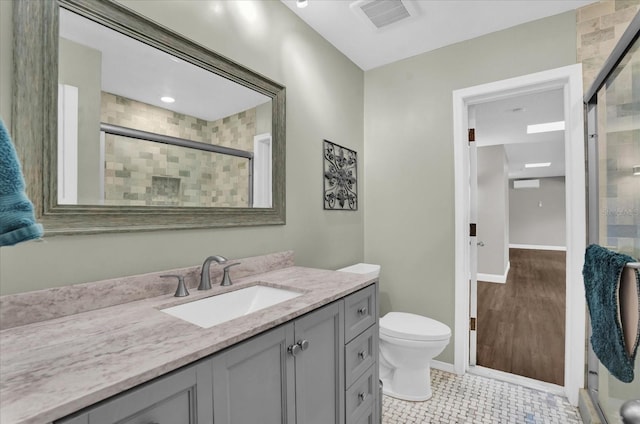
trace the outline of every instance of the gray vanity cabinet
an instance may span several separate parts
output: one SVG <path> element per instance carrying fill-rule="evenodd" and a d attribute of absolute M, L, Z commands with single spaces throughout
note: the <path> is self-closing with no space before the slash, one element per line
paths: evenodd
<path fill-rule="evenodd" d="M 342 302 L 336 302 L 268 332 L 264 333 L 214 356 L 212 360 L 214 380 L 213 399 L 215 424 L 235 424 L 258 423 L 262 424 L 295 423 L 313 424 L 344 423 L 344 376 L 343 372 L 344 350 L 344 330 Z"/>
<path fill-rule="evenodd" d="M 56 424 L 150 424 L 186 424 L 211 423 L 213 419 L 211 398 L 212 388 L 212 381 L 210 360 L 204 360 L 142 385 L 95 406 L 79 414 L 56 422 Z"/>
<path fill-rule="evenodd" d="M 372 424 L 377 421 L 378 339 L 376 285 L 372 285 L 359 291 L 230 347 L 207 358 L 127 391 L 54 423 L 59 424 L 341 424 Z"/>

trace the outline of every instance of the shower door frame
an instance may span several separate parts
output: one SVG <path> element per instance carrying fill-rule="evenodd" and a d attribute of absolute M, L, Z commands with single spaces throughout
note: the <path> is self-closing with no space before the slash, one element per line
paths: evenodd
<path fill-rule="evenodd" d="M 585 128 L 586 132 L 585 136 L 587 160 L 587 208 L 588 244 L 599 243 L 599 199 L 598 166 L 599 161 L 598 154 L 598 129 L 597 125 L 598 107 L 598 94 L 636 41 L 640 36 L 640 13 L 639 11 L 631 22 L 608 58 L 589 89 L 584 96 L 586 124 Z M 586 380 L 588 393 L 601 421 L 605 424 L 609 422 L 602 410 L 599 400 L 599 361 L 592 348 L 591 343 L 587 341 L 588 350 L 587 361 L 587 371 Z M 588 341 L 591 336 L 591 325 L 588 324 Z"/>

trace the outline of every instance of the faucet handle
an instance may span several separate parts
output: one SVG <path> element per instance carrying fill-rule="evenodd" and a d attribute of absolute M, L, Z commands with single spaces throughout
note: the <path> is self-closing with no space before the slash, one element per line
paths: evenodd
<path fill-rule="evenodd" d="M 174 295 L 174 297 L 184 297 L 189 295 L 189 293 L 185 285 L 184 281 L 184 277 L 180 275 L 176 275 L 170 274 L 172 275 L 162 275 L 159 277 L 164 278 L 174 277 L 178 279 L 178 286 Z"/>
<path fill-rule="evenodd" d="M 241 264 L 240 262 L 236 262 L 228 265 L 223 268 L 223 277 L 222 281 L 220 285 L 223 286 L 228 286 L 232 285 L 232 282 L 229 273 L 229 268 Z"/>

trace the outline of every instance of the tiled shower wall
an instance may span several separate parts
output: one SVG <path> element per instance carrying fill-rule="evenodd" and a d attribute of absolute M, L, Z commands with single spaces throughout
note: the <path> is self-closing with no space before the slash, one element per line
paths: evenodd
<path fill-rule="evenodd" d="M 111 135 L 105 137 L 105 204 L 136 206 L 154 205 L 177 206 L 190 206 L 247 207 L 249 200 L 249 161 L 243 158 Z M 208 121 L 181 114 L 112 94 L 102 92 L 102 122 L 145 131 L 248 151 L 252 151 L 256 125 L 256 110 L 252 109 L 214 121 Z"/>
<path fill-rule="evenodd" d="M 585 91 L 590 87 L 599 71 L 633 18 L 640 8 L 640 0 L 603 0 L 578 9 L 577 14 L 577 62 L 583 64 L 583 82 Z"/>

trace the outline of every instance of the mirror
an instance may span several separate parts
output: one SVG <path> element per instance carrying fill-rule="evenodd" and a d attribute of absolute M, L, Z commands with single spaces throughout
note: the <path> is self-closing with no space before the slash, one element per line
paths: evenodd
<path fill-rule="evenodd" d="M 145 18 L 114 2 L 69 0 L 35 2 L 15 0 L 14 7 L 14 70 L 13 136 L 25 173 L 28 193 L 47 234 L 58 234 L 231 226 L 284 224 L 285 88 Z M 162 102 L 161 97 L 173 97 L 173 103 Z M 31 81 L 44 81 L 41 87 Z"/>

